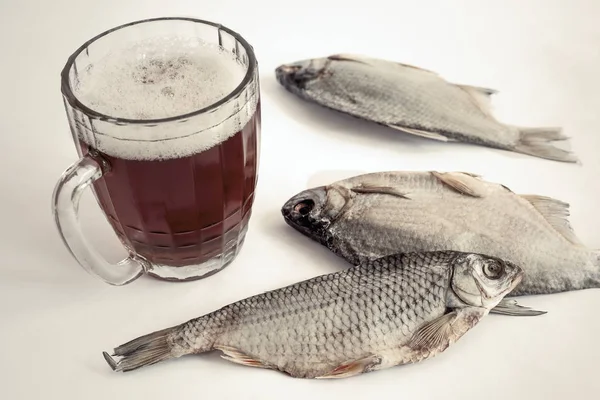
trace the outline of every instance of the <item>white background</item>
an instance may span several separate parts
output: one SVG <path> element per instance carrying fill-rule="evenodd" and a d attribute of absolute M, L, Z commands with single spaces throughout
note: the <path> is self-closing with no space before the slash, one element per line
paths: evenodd
<path fill-rule="evenodd" d="M 594 0 L 428 1 L 371 0 L 362 2 L 319 0 L 240 1 L 78 0 L 30 1 L 4 0 L 0 1 L 0 189 L 0 398 L 5 399 L 284 399 L 347 398 L 448 399 L 598 399 L 600 395 L 600 289 L 524 298 L 519 301 L 550 312 L 539 318 L 489 317 L 446 352 L 426 362 L 335 381 L 297 380 L 276 372 L 233 365 L 213 355 L 191 356 L 124 374 L 112 373 L 100 352 L 145 333 L 188 320 L 247 296 L 346 267 L 346 263 L 285 225 L 279 210 L 286 199 L 305 188 L 361 172 L 428 169 L 472 171 L 519 192 L 553 196 L 571 204 L 571 223 L 584 244 L 600 249 L 600 77 L 600 2 Z M 76 158 L 60 96 L 59 74 L 67 57 L 84 41 L 113 26 L 142 18 L 179 15 L 218 21 L 241 33 L 254 47 L 260 64 L 263 100 L 263 131 L 259 185 L 250 229 L 242 254 L 228 269 L 208 279 L 180 285 L 143 278 L 126 287 L 112 287 L 85 273 L 74 261 L 58 237 L 50 211 L 50 197 L 57 178 Z M 571 165 L 475 146 L 439 143 L 406 135 L 328 111 L 302 101 L 283 90 L 274 79 L 274 68 L 282 63 L 343 52 L 359 53 L 408 63 L 435 70 L 451 81 L 499 89 L 493 103 L 499 119 L 516 125 L 562 125 L 583 165 Z M 118 260 L 124 253 L 89 194 L 81 207 L 86 231 L 111 260 Z"/>

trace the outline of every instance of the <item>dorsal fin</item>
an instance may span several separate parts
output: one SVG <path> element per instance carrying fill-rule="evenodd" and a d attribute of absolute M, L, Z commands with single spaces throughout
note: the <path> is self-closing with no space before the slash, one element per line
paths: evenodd
<path fill-rule="evenodd" d="M 326 57 L 330 60 L 337 61 L 347 61 L 360 63 L 369 65 L 368 64 L 368 63 L 359 59 L 358 57 L 350 54 L 336 54 Z"/>
<path fill-rule="evenodd" d="M 492 89 L 482 88 L 473 86 L 465 85 L 455 85 L 465 91 L 470 97 L 473 102 L 480 110 L 484 114 L 489 117 L 494 118 L 492 110 L 492 106 L 490 98 L 492 94 L 497 93 Z"/>
<path fill-rule="evenodd" d="M 569 215 L 569 204 L 559 200 L 549 197 L 537 195 L 519 195 L 533 205 L 536 209 L 554 229 L 572 243 L 576 245 L 583 245 L 574 232 L 568 219 Z"/>
<path fill-rule="evenodd" d="M 459 173 L 463 174 L 476 178 L 480 178 L 483 176 L 481 175 L 469 172 L 461 171 L 456 171 Z"/>
<path fill-rule="evenodd" d="M 442 173 L 435 171 L 431 171 L 431 174 L 435 177 L 442 183 L 450 187 L 456 191 L 462 194 L 474 197 L 482 197 L 481 193 L 478 193 L 477 189 L 474 184 L 477 178 L 462 173 L 456 172 L 450 172 Z"/>
<path fill-rule="evenodd" d="M 400 67 L 413 69 L 438 76 L 440 75 L 434 71 L 413 65 L 408 64 L 385 59 L 376 58 L 364 56 L 356 54 L 348 54 L 341 53 L 339 54 L 334 54 L 327 57 L 328 59 L 336 61 L 347 61 L 356 62 L 364 64 L 376 66 L 378 64 L 395 65 Z"/>
<path fill-rule="evenodd" d="M 402 67 L 415 69 L 418 70 L 438 76 L 440 75 L 436 72 L 420 67 L 404 63 L 398 62 L 395 63 Z"/>
<path fill-rule="evenodd" d="M 464 89 L 465 89 L 479 93 L 483 95 L 490 96 L 491 96 L 498 93 L 498 91 L 494 89 L 483 87 L 470 85 L 460 84 L 461 85 L 457 85 Z"/>

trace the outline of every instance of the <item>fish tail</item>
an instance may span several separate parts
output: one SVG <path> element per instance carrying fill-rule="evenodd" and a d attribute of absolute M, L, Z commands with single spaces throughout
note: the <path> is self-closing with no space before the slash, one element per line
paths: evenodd
<path fill-rule="evenodd" d="M 130 371 L 145 366 L 157 363 L 165 360 L 183 355 L 180 351 L 174 355 L 172 343 L 170 339 L 171 335 L 178 327 L 177 326 L 155 332 L 139 337 L 117 347 L 114 350 L 113 356 L 121 357 L 120 361 L 115 361 L 107 352 L 103 352 L 103 356 L 113 371 L 122 372 Z"/>
<path fill-rule="evenodd" d="M 558 141 L 567 141 L 569 138 L 561 133 L 561 128 L 552 127 L 546 128 L 517 128 L 519 133 L 519 138 L 514 150 L 518 152 L 557 161 L 575 163 L 579 162 L 577 157 L 572 152 L 554 146 L 551 142 Z"/>

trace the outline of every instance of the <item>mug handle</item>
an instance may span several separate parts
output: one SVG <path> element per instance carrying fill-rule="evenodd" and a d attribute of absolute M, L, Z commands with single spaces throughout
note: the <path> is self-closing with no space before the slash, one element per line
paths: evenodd
<path fill-rule="evenodd" d="M 93 182 L 101 178 L 111 168 L 103 159 L 95 159 L 92 155 L 88 154 L 72 165 L 63 173 L 55 187 L 53 195 L 53 214 L 60 234 L 65 244 L 78 263 L 90 274 L 96 275 L 109 284 L 117 286 L 128 284 L 143 274 L 148 268 L 148 262 L 131 253 L 129 257 L 115 264 L 109 263 L 92 247 L 83 234 L 79 220 L 79 203 L 82 194 Z"/>

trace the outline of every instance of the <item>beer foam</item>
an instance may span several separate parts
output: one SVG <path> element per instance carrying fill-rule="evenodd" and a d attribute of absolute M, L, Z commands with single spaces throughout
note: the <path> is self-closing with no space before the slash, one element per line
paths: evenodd
<path fill-rule="evenodd" d="M 232 53 L 201 41 L 181 38 L 161 38 L 137 43 L 110 53 L 78 73 L 74 94 L 86 106 L 98 112 L 113 118 L 140 119 L 157 119 L 175 117 L 196 111 L 211 105 L 227 96 L 242 82 L 247 70 Z M 213 147 L 241 130 L 254 114 L 258 97 L 258 85 L 254 82 L 237 98 L 235 110 L 231 107 L 192 117 L 185 121 L 164 122 L 154 126 L 140 124 L 120 125 L 104 121 L 94 121 L 78 125 L 80 139 L 101 151 L 114 156 L 129 159 L 161 159 L 187 156 Z"/>

